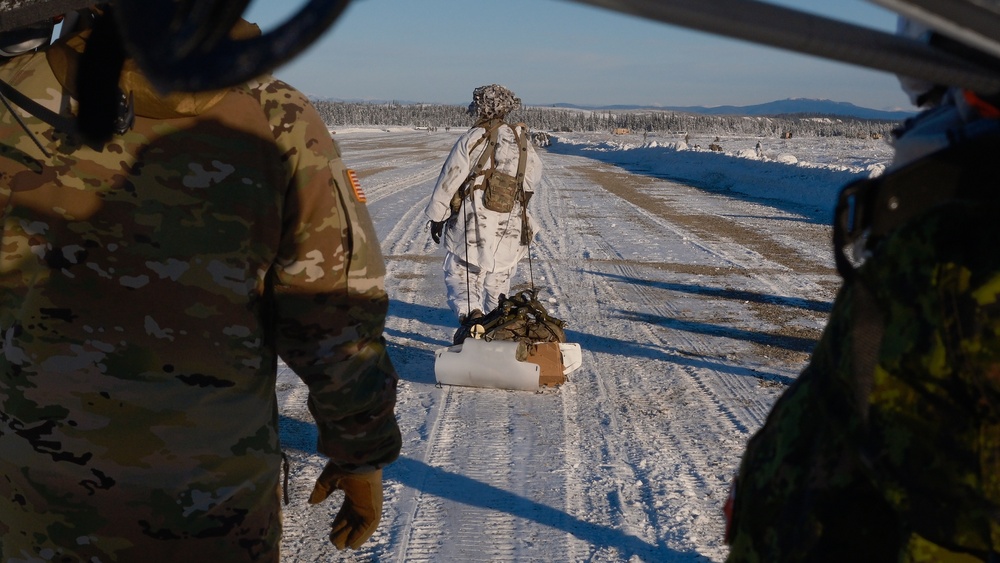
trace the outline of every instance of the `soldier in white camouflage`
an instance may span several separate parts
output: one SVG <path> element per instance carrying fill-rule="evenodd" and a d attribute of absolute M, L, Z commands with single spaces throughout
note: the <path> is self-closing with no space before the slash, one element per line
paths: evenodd
<path fill-rule="evenodd" d="M 339 487 L 347 494 L 329 537 L 339 548 L 359 547 L 377 527 L 382 503 L 381 469 L 397 457 L 402 444 L 394 412 L 397 375 L 387 355 L 383 333 L 388 300 L 384 287 L 384 261 L 362 196 L 321 119 L 303 94 L 271 77 L 225 91 L 158 96 L 131 62 L 127 62 L 119 86 L 134 98 L 134 124 L 102 147 L 93 147 L 15 104 L 0 110 L 0 203 L 4 212 L 0 250 L 0 561 L 278 561 L 281 529 L 280 492 L 281 462 L 275 384 L 279 357 L 309 386 L 308 405 L 318 428 L 318 450 L 330 459 L 309 500 L 317 503 Z M 44 49 L 9 58 L 0 64 L 0 80 L 65 119 L 77 112 L 75 68 L 88 39 L 86 30 Z"/>
<path fill-rule="evenodd" d="M 443 243 L 446 253 L 443 269 L 449 307 L 461 322 L 468 315 L 475 317 L 496 308 L 501 294 L 508 294 L 519 261 L 527 254 L 531 240 L 538 229 L 527 209 L 529 200 L 541 182 L 542 162 L 528 141 L 529 131 L 523 123 L 509 124 L 504 119 L 522 103 L 508 88 L 495 84 L 475 88 L 468 113 L 478 121 L 468 131 L 459 137 L 444 163 L 424 213 L 431 223 L 431 236 L 435 243 Z M 507 201 L 491 206 L 491 194 L 501 193 L 497 186 L 507 186 Z"/>

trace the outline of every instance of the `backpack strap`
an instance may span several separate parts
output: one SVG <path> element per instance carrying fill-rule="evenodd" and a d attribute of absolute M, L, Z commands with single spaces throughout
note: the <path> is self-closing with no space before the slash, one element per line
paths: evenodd
<path fill-rule="evenodd" d="M 456 195 L 457 199 L 462 200 L 473 190 L 477 188 L 475 184 L 475 178 L 480 175 L 487 162 L 491 156 L 495 158 L 495 152 L 499 134 L 499 127 L 504 123 L 499 120 L 493 120 L 481 125 L 487 129 L 482 136 L 471 146 L 470 153 L 474 151 L 484 140 L 487 143 L 476 164 L 471 168 L 466 180 L 460 187 Z"/>
<path fill-rule="evenodd" d="M 519 189 L 519 193 L 522 192 L 523 183 L 527 161 L 527 135 L 519 135 L 517 127 L 523 124 L 515 126 L 507 124 L 514 134 L 516 142 L 518 146 L 518 165 L 515 178 Z M 493 133 L 490 141 L 493 147 L 493 158 L 491 167 L 481 174 L 488 178 L 495 172 L 497 163 L 496 152 L 499 147 L 498 136 L 499 126 Z M 485 161 L 488 155 L 488 149 L 483 152 L 477 167 L 481 170 L 485 165 Z M 476 176 L 476 170 L 473 170 L 469 177 Z M 481 184 L 474 189 L 484 189 Z M 519 194 L 519 198 L 524 197 Z"/>
<path fill-rule="evenodd" d="M 487 121 L 478 123 L 477 126 L 484 128 L 484 134 L 470 147 L 470 155 L 474 152 L 479 145 L 486 141 L 487 145 L 480 157 L 476 166 L 475 165 L 469 175 L 475 174 L 477 168 L 480 169 L 483 167 L 490 154 L 490 145 L 495 146 L 497 141 L 499 128 L 504 123 L 500 120 L 494 119 Z"/>
<path fill-rule="evenodd" d="M 477 167 L 470 172 L 470 179 L 474 179 L 476 175 L 482 175 L 487 181 L 496 170 L 497 162 L 497 152 L 499 145 L 499 133 L 500 127 L 505 123 L 499 122 L 495 127 L 490 130 L 490 138 L 488 146 L 485 148 L 479 159 Z M 473 189 L 485 189 L 485 182 L 478 185 L 473 184 Z M 484 170 L 486 163 L 492 157 L 490 168 Z"/>

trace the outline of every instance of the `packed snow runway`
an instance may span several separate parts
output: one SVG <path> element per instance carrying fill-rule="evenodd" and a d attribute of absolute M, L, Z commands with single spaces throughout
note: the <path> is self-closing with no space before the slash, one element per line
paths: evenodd
<path fill-rule="evenodd" d="M 359 172 L 386 259 L 391 302 L 386 335 L 401 380 L 397 410 L 404 443 L 400 460 L 386 469 L 386 500 L 382 524 L 361 551 L 339 553 L 325 540 L 340 497 L 314 507 L 305 502 L 324 461 L 314 453 L 316 434 L 306 407 L 305 387 L 286 369 L 279 378 L 282 439 L 290 458 L 290 503 L 285 509 L 284 561 L 605 561 L 654 562 L 722 561 L 726 556 L 721 508 L 747 439 L 761 426 L 773 401 L 801 370 L 822 330 L 839 280 L 833 268 L 828 224 L 837 188 L 851 179 L 879 172 L 892 151 L 882 140 L 772 140 L 755 159 L 746 156 L 758 139 L 721 139 L 725 153 L 684 149 L 653 139 L 564 134 L 540 153 L 546 170 L 530 207 L 541 229 L 514 282 L 517 289 L 536 286 L 550 313 L 568 322 L 567 338 L 583 347 L 583 365 L 564 386 L 539 393 L 435 386 L 433 350 L 450 344 L 457 325 L 445 303 L 441 266 L 443 253 L 431 240 L 422 211 L 445 157 L 461 131 L 367 130 L 336 131 L 347 165 Z"/>

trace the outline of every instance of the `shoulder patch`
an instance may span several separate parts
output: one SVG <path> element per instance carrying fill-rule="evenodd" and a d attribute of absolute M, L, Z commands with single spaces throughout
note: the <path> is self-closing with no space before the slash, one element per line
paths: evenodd
<path fill-rule="evenodd" d="M 367 201 L 366 196 L 361 186 L 356 172 L 352 169 L 345 169 L 345 176 L 348 183 L 352 188 L 354 194 L 357 200 L 362 203 L 366 203 Z"/>

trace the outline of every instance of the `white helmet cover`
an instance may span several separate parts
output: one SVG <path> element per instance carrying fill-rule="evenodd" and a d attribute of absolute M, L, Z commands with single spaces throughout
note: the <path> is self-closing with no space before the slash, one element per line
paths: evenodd
<path fill-rule="evenodd" d="M 477 87 L 473 93 L 473 100 L 468 109 L 469 114 L 478 118 L 484 119 L 503 118 L 511 111 L 520 106 L 521 100 L 515 96 L 513 92 L 502 86 L 495 84 Z"/>

